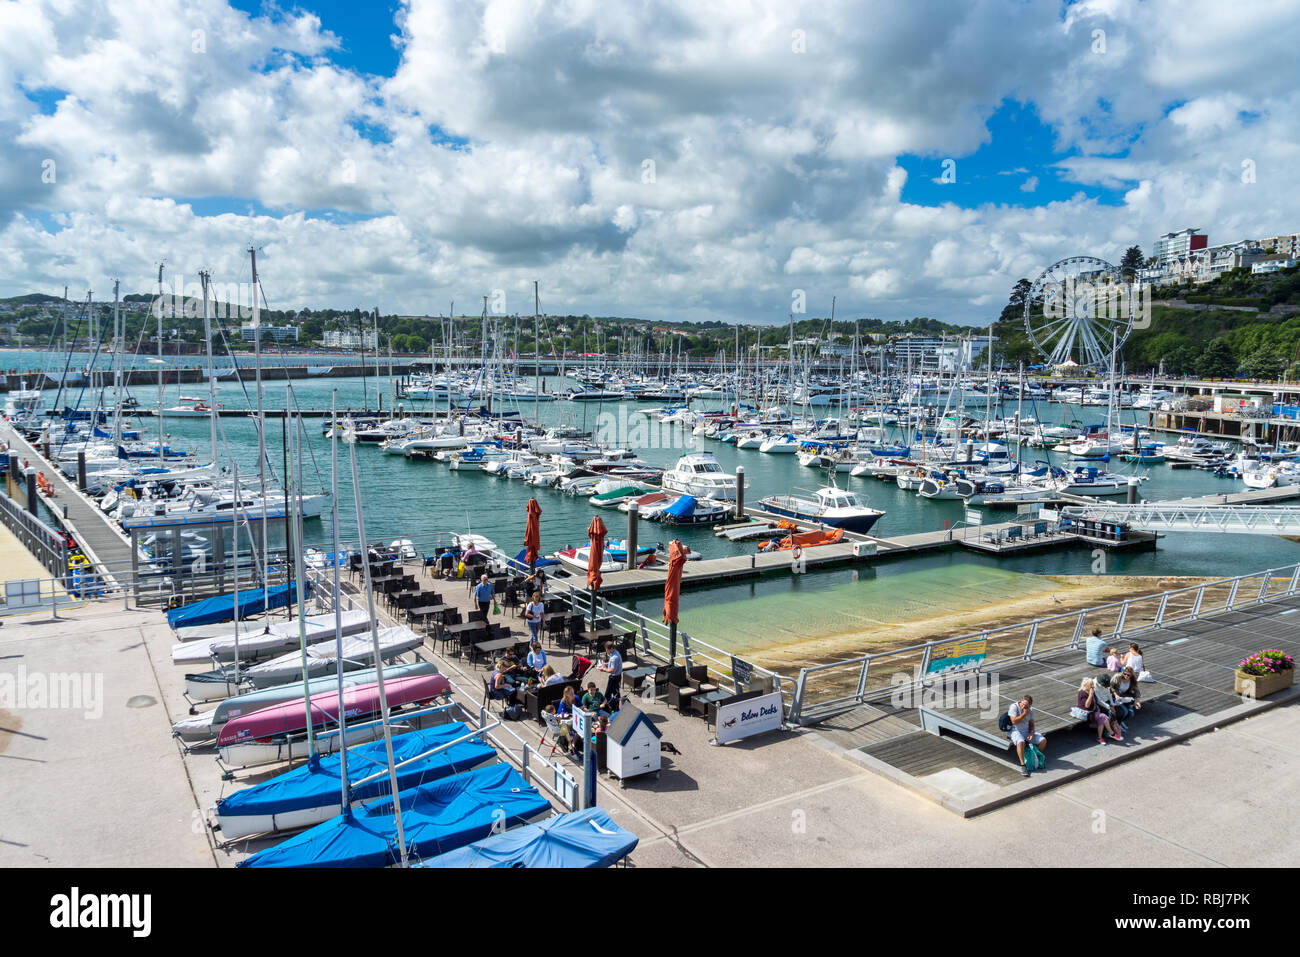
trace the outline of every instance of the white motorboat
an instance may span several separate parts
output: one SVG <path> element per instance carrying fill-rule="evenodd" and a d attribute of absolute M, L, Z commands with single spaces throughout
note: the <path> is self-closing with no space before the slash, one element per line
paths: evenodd
<path fill-rule="evenodd" d="M 680 457 L 673 469 L 663 472 L 662 487 L 666 490 L 692 496 L 698 499 L 709 498 L 727 502 L 735 501 L 737 494 L 737 476 L 733 473 L 726 473 L 710 452 L 689 453 Z"/>

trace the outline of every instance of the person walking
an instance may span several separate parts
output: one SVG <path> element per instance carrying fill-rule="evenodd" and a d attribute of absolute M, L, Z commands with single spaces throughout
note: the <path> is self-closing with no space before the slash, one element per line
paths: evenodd
<path fill-rule="evenodd" d="M 544 624 L 545 607 L 541 590 L 534 592 L 530 601 L 525 608 L 525 616 L 531 637 L 531 643 L 537 645 L 540 641 L 540 632 Z"/>
<path fill-rule="evenodd" d="M 474 598 L 477 603 L 484 622 L 488 620 L 489 609 L 494 595 L 494 590 L 486 574 L 483 574 L 474 589 Z"/>

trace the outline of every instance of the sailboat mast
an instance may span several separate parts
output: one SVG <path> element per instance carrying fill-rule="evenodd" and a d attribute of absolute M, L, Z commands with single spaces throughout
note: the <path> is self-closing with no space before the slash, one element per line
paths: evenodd
<path fill-rule="evenodd" d="M 294 568 L 294 579 L 298 609 L 299 631 L 304 699 L 307 712 L 307 734 L 309 761 L 315 762 L 317 758 L 314 729 L 312 721 L 305 616 L 303 571 L 301 555 L 294 555 L 293 550 L 288 548 L 290 558 Z M 286 452 L 288 461 L 285 471 L 286 488 L 292 482 L 296 495 L 295 509 L 292 523 L 298 550 L 302 548 L 301 502 L 302 494 L 301 443 L 295 430 L 287 430 Z M 289 420 L 294 404 L 293 388 L 290 383 L 286 388 L 286 400 L 285 421 Z M 297 444 L 296 474 L 292 467 L 295 462 L 295 456 L 291 450 Z M 345 745 L 340 740 L 340 749 Z"/>
<path fill-rule="evenodd" d="M 202 296 L 202 312 L 208 369 L 209 397 L 209 415 L 211 460 L 215 469 L 218 459 L 217 434 L 217 425 L 216 380 L 214 368 L 212 338 L 208 296 L 210 273 L 201 270 L 200 277 Z"/>
<path fill-rule="evenodd" d="M 392 739 L 392 732 L 383 676 L 383 665 L 378 635 L 377 615 L 375 605 L 364 521 L 356 458 L 355 443 L 350 447 L 350 458 L 359 547 L 363 554 L 362 566 L 364 574 L 365 590 L 372 641 L 384 741 L 388 766 L 401 866 L 405 868 L 408 862 L 399 792 L 399 784 L 395 767 Z"/>
<path fill-rule="evenodd" d="M 332 391 L 331 408 L 331 507 L 333 602 L 335 623 L 336 667 L 340 745 L 339 750 L 341 766 L 341 812 L 348 816 L 350 804 L 348 764 L 346 741 L 347 721 L 344 704 L 344 681 L 343 638 L 341 612 L 341 589 L 339 567 L 340 546 L 338 496 L 338 451 L 337 388 Z"/>
<path fill-rule="evenodd" d="M 259 486 L 262 512 L 261 532 L 262 546 L 259 574 L 263 589 L 263 612 L 266 624 L 265 631 L 270 632 L 269 586 L 266 573 L 266 563 L 269 558 L 268 546 L 267 493 L 265 425 L 260 357 L 261 330 L 260 325 L 259 287 L 256 263 L 256 249 L 250 246 L 252 312 L 255 352 L 256 409 L 257 413 Z"/>
<path fill-rule="evenodd" d="M 163 462 L 164 434 L 163 413 L 164 372 L 162 338 L 163 331 L 161 309 L 157 315 L 157 350 L 158 372 L 158 394 L 156 415 L 158 426 L 158 443 L 160 466 Z M 162 296 L 164 263 L 159 263 L 158 280 L 159 296 Z"/>
<path fill-rule="evenodd" d="M 539 282 L 535 279 L 534 286 L 535 299 L 534 320 L 535 339 L 534 352 L 534 387 L 535 401 L 534 426 L 540 424 L 540 357 L 539 306 Z"/>

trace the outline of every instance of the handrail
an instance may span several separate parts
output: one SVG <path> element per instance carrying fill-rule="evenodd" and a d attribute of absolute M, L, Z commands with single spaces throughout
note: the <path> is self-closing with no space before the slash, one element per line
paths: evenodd
<path fill-rule="evenodd" d="M 1008 662 L 1026 660 L 1070 648 L 1077 648 L 1089 619 L 1114 611 L 1116 616 L 1107 639 L 1115 641 L 1157 630 L 1172 622 L 1180 622 L 1294 595 L 1300 590 L 1300 563 L 1283 566 L 1102 604 L 1079 610 L 940 639 L 838 661 L 804 667 L 800 671 L 791 708 L 791 720 L 806 720 L 811 712 L 837 710 L 923 686 L 936 679 L 926 676 L 924 666 L 912 681 L 874 689 L 866 689 L 866 677 L 872 664 L 886 659 L 919 655 L 927 663 L 935 647 L 978 638 L 993 639 L 1027 628 L 1027 634 L 1020 653 L 985 659 L 968 670 L 977 673 Z M 811 702 L 806 701 L 809 677 L 830 671 L 861 668 L 857 693 Z M 1046 645 L 1038 637 L 1043 626 L 1069 621 L 1075 623 L 1070 637 Z M 1129 611 L 1140 604 L 1159 600 L 1151 621 L 1128 627 Z M 1192 607 L 1171 618 L 1167 615 L 1170 598 L 1195 595 Z M 1231 590 L 1222 605 L 1206 609 L 1203 601 L 1208 590 L 1227 587 Z M 1245 598 L 1238 598 L 1242 582 L 1261 578 L 1259 589 Z M 1289 578 L 1284 589 L 1271 592 L 1270 583 L 1279 578 Z"/>

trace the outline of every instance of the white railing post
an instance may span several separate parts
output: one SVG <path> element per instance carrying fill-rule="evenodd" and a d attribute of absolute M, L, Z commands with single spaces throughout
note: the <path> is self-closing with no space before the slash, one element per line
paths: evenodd
<path fill-rule="evenodd" d="M 1265 573 L 1262 579 L 1260 588 L 1255 602 L 1263 603 L 1266 599 L 1271 579 L 1270 573 Z"/>
<path fill-rule="evenodd" d="M 1122 636 L 1125 622 L 1130 603 L 1129 600 L 1125 600 L 1121 607 L 1117 620 L 1113 636 L 1116 639 Z"/>
<path fill-rule="evenodd" d="M 1162 625 L 1168 601 L 1168 593 L 1162 595 L 1154 621 L 1154 626 L 1159 627 Z"/>
<path fill-rule="evenodd" d="M 1079 641 L 1084 629 L 1086 620 L 1087 608 L 1079 613 L 1070 646 L 1073 649 L 1077 649 Z"/>
<path fill-rule="evenodd" d="M 1198 618 L 1203 601 L 1206 585 L 1199 585 L 1190 618 L 1195 621 Z"/>
<path fill-rule="evenodd" d="M 1031 624 L 1024 651 L 1023 660 L 1031 660 L 1040 621 L 1036 620 Z"/>
<path fill-rule="evenodd" d="M 1233 608 L 1235 601 L 1241 582 L 1241 577 L 1233 580 L 1232 586 L 1227 600 L 1225 606 L 1224 610 L 1230 610 Z"/>
<path fill-rule="evenodd" d="M 1288 595 L 1294 594 L 1300 585 L 1300 564 L 1297 564 L 1293 572 L 1288 589 Z"/>
<path fill-rule="evenodd" d="M 857 696 L 860 702 L 865 693 L 869 667 L 870 663 L 870 657 L 864 657 L 860 673 L 857 689 Z"/>
<path fill-rule="evenodd" d="M 799 723 L 802 716 L 803 704 L 803 697 L 806 689 L 807 669 L 801 669 L 797 681 L 791 704 L 790 719 L 792 723 Z"/>

